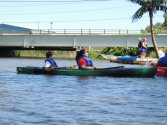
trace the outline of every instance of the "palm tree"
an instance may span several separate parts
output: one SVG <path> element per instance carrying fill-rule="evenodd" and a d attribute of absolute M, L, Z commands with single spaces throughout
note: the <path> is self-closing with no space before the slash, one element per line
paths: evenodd
<path fill-rule="evenodd" d="M 153 44 L 156 54 L 157 58 L 159 58 L 158 49 L 154 34 L 153 25 L 153 14 L 154 14 L 158 11 L 165 11 L 166 7 L 167 9 L 166 4 L 167 0 L 127 0 L 130 1 L 133 3 L 139 4 L 141 6 L 135 13 L 132 17 L 132 21 L 134 21 L 141 18 L 147 11 L 149 13 L 150 21 L 150 25 L 152 40 Z"/>

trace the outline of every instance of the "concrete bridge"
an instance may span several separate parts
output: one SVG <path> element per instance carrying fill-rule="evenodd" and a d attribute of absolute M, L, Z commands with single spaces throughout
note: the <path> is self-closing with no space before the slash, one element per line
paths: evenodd
<path fill-rule="evenodd" d="M 65 50 L 76 50 L 77 48 L 84 47 L 92 48 L 111 47 L 137 47 L 138 43 L 138 37 L 144 38 L 145 36 L 148 40 L 148 47 L 153 47 L 151 37 L 149 34 L 145 35 L 141 35 L 139 31 L 137 32 L 133 32 L 126 30 L 124 32 L 120 30 L 117 30 L 117 32 L 112 32 L 108 30 L 79 30 L 74 32 L 73 30 L 63 30 L 60 32 L 59 30 L 55 31 L 51 30 L 40 30 L 32 32 L 32 34 L 15 34 L 9 33 L 0 35 L 0 48 L 3 49 L 37 49 L 44 49 Z M 159 48 L 160 47 L 167 47 L 167 34 L 162 34 L 160 35 L 156 35 L 156 40 Z"/>

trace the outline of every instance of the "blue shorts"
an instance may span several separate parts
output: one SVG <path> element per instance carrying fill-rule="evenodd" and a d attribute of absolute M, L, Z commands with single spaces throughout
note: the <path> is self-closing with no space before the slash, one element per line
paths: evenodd
<path fill-rule="evenodd" d="M 141 54 L 142 52 L 146 52 L 148 51 L 144 48 L 141 49 Z"/>

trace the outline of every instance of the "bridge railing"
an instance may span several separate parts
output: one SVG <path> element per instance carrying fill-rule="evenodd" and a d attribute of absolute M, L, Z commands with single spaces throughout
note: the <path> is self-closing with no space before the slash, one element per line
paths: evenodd
<path fill-rule="evenodd" d="M 32 33 L 35 34 L 65 34 L 69 35 L 67 34 L 72 35 L 72 34 L 77 35 L 75 34 L 79 35 L 93 35 L 91 34 L 101 35 L 116 34 L 121 34 L 119 35 L 124 34 L 141 34 L 141 31 L 139 30 L 127 30 L 111 29 L 42 29 L 38 30 L 32 30 Z"/>
<path fill-rule="evenodd" d="M 47 35 L 55 35 L 53 34 L 62 35 L 60 34 L 65 35 L 94 35 L 92 34 L 99 35 L 111 35 L 109 34 L 118 35 L 126 35 L 130 34 L 128 35 L 135 34 L 141 34 L 141 31 L 139 30 L 131 30 L 115 29 L 0 29 L 0 34 L 30 34 Z"/>

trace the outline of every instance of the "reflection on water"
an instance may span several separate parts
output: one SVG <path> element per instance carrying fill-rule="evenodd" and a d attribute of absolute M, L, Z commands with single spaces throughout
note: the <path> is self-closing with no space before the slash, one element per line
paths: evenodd
<path fill-rule="evenodd" d="M 17 66 L 43 66 L 44 61 L 39 59 L 0 59 L 0 124 L 5 125 L 53 125 L 91 125 L 149 125 L 166 125 L 167 121 L 167 83 L 165 78 L 124 78 L 102 77 L 88 77 L 66 76 L 40 75 L 35 75 L 17 74 L 16 69 Z M 67 65 L 68 67 L 76 63 L 72 60 L 57 60 L 57 63 L 61 66 Z M 113 64 L 106 61 L 94 61 L 95 65 L 99 66 L 102 64 L 106 67 L 117 66 L 120 64 Z M 126 65 L 124 66 L 130 67 L 130 65 Z"/>

